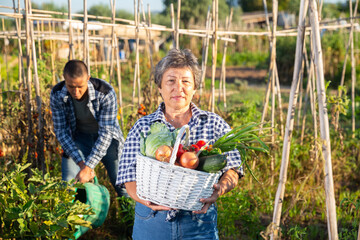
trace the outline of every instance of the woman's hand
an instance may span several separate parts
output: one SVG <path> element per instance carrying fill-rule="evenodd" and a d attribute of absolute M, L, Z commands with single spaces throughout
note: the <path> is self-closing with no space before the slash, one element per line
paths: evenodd
<path fill-rule="evenodd" d="M 198 211 L 193 211 L 193 213 L 198 214 L 202 214 L 206 213 L 211 204 L 215 203 L 218 198 L 222 195 L 228 192 L 234 188 L 237 185 L 239 177 L 237 173 L 234 170 L 230 169 L 222 175 L 222 176 L 218 183 L 213 186 L 214 190 L 212 194 L 209 198 L 201 199 L 200 198 L 200 202 L 204 203 L 204 205 L 202 209 Z"/>
<path fill-rule="evenodd" d="M 138 197 L 136 193 L 136 181 L 132 182 L 129 182 L 125 183 L 125 185 L 127 192 L 132 199 L 150 208 L 155 211 L 170 210 L 171 210 L 171 208 L 153 203 L 149 201 L 143 200 Z"/>
<path fill-rule="evenodd" d="M 214 184 L 213 186 L 214 190 L 212 194 L 209 198 L 204 198 L 200 199 L 200 202 L 204 203 L 204 205 L 201 210 L 197 211 L 193 211 L 193 213 L 198 214 L 205 214 L 210 206 L 214 203 L 215 203 L 217 199 L 218 199 L 221 194 L 221 188 L 220 184 Z"/>
<path fill-rule="evenodd" d="M 149 201 L 142 201 L 144 202 L 140 202 L 144 205 L 150 208 L 155 211 L 164 211 L 171 210 L 171 208 L 164 206 L 159 205 L 151 202 Z"/>

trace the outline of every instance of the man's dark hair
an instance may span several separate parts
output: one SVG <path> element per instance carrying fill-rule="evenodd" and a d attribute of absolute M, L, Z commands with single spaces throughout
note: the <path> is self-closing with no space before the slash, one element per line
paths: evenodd
<path fill-rule="evenodd" d="M 81 77 L 85 75 L 88 75 L 88 69 L 86 65 L 83 61 L 79 60 L 71 60 L 67 62 L 64 68 L 63 73 L 64 77 L 66 75 L 72 78 L 76 78 Z"/>

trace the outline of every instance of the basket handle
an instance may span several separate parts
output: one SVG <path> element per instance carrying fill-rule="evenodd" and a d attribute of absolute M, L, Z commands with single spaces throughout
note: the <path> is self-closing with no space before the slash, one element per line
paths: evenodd
<path fill-rule="evenodd" d="M 170 158 L 170 164 L 174 165 L 175 163 L 178 150 L 183 134 L 186 132 L 186 142 L 188 142 L 189 134 L 189 127 L 188 125 L 184 125 L 180 130 L 177 136 L 172 153 L 171 157 Z"/>

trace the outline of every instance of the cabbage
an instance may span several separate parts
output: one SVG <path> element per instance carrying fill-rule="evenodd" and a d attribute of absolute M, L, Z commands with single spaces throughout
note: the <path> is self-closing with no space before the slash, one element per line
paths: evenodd
<path fill-rule="evenodd" d="M 151 134 L 155 134 L 161 132 L 170 132 L 168 128 L 167 128 L 165 124 L 158 122 L 153 123 L 150 127 L 150 132 Z"/>
<path fill-rule="evenodd" d="M 155 153 L 158 148 L 163 145 L 173 146 L 174 139 L 173 137 L 173 133 L 167 128 L 165 124 L 158 122 L 156 122 L 150 126 L 150 135 L 147 136 L 145 140 L 145 155 L 151 157 L 155 158 Z M 142 145 L 141 142 L 140 140 L 140 145 Z M 142 148 L 141 151 L 142 153 Z"/>

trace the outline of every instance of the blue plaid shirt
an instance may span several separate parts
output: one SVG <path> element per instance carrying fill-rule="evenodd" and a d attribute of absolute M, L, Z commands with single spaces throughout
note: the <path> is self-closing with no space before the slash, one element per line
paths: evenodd
<path fill-rule="evenodd" d="M 117 178 L 117 185 L 121 185 L 127 182 L 136 181 L 136 156 L 140 150 L 140 131 L 146 136 L 150 130 L 150 126 L 155 122 L 161 122 L 167 125 L 170 131 L 174 131 L 175 129 L 166 119 L 163 112 L 165 106 L 162 102 L 158 109 L 153 113 L 143 117 L 137 121 L 130 131 L 126 139 L 119 165 L 119 170 Z M 216 140 L 231 130 L 230 126 L 219 116 L 214 113 L 201 110 L 197 108 L 195 104 L 191 103 L 192 118 L 188 124 L 190 132 L 189 144 L 194 144 L 199 140 L 203 140 L 207 142 L 212 139 Z M 238 168 L 241 164 L 241 160 L 239 152 L 236 150 L 225 153 L 227 154 L 227 166 L 221 171 L 225 172 L 230 169 L 236 170 L 240 176 L 244 175 L 242 167 Z M 184 134 L 183 138 L 185 138 Z"/>
<path fill-rule="evenodd" d="M 73 100 L 67 89 L 64 81 L 60 82 L 52 89 L 50 97 L 50 105 L 52 112 L 52 116 L 55 134 L 63 149 L 65 154 L 69 156 L 77 163 L 84 160 L 86 165 L 93 169 L 106 154 L 107 150 L 110 145 L 113 138 L 119 141 L 119 148 L 120 152 L 124 142 L 124 138 L 117 119 L 117 107 L 116 94 L 112 86 L 103 80 L 94 78 L 90 78 L 88 82 L 88 88 L 89 100 L 88 107 L 99 125 L 98 138 L 94 145 L 90 154 L 85 158 L 82 153 L 75 144 L 73 137 L 76 130 L 76 118 L 74 109 Z"/>

